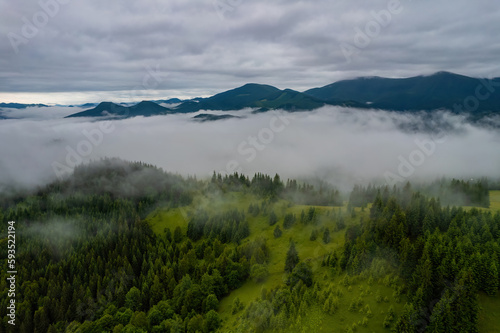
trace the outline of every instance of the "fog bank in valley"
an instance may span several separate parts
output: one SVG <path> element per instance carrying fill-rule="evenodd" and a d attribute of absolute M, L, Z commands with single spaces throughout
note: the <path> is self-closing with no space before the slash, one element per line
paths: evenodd
<path fill-rule="evenodd" d="M 119 157 L 127 160 L 151 163 L 171 172 L 203 178 L 211 176 L 212 172 L 231 173 L 236 171 L 251 175 L 257 172 L 278 173 L 285 178 L 320 178 L 347 190 L 355 183 L 364 183 L 376 179 L 390 184 L 413 179 L 433 179 L 443 176 L 462 178 L 484 176 L 498 178 L 500 167 L 500 135 L 497 131 L 467 123 L 463 117 L 444 112 L 405 114 L 374 110 L 360 110 L 335 107 L 325 107 L 312 112 L 273 112 L 252 114 L 250 110 L 227 112 L 245 118 L 206 122 L 192 121 L 194 114 L 161 116 L 145 118 L 141 117 L 124 120 L 98 121 L 82 118 L 62 119 L 61 116 L 74 112 L 75 108 L 44 108 L 43 117 L 37 108 L 19 111 L 17 119 L 0 120 L 0 186 L 5 189 L 11 186 L 30 186 L 44 184 L 71 171 L 75 164 L 105 157 Z M 8 116 L 15 117 L 17 111 L 11 111 Z M 218 114 L 223 112 L 208 112 Z"/>

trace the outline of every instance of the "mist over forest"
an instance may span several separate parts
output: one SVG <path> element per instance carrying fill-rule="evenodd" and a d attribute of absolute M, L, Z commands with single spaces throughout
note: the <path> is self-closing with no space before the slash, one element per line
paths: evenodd
<path fill-rule="evenodd" d="M 23 118 L 0 120 L 0 149 L 4 155 L 0 162 L 0 183 L 2 187 L 40 185 L 70 174 L 74 165 L 108 157 L 117 157 L 132 161 L 142 161 L 185 176 L 210 177 L 213 171 L 230 174 L 236 171 L 248 175 L 260 172 L 271 174 L 278 173 L 284 177 L 295 178 L 322 179 L 348 192 L 357 183 L 379 182 L 391 185 L 409 180 L 433 180 L 443 176 L 465 179 L 483 177 L 497 177 L 500 164 L 500 133 L 494 128 L 466 121 L 465 117 L 444 111 L 429 113 L 402 113 L 377 110 L 360 110 L 329 106 L 313 111 L 292 113 L 277 111 L 255 114 L 248 110 L 223 112 L 244 117 L 208 122 L 193 121 L 193 115 L 172 115 L 99 122 L 82 118 L 60 119 L 65 115 L 75 112 L 75 108 L 54 107 L 13 110 L 9 116 Z M 222 114 L 211 110 L 209 114 Z"/>

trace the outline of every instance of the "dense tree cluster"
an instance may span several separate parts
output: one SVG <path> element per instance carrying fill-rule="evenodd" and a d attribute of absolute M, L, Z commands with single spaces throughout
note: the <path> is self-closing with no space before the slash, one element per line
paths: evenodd
<path fill-rule="evenodd" d="M 368 204 L 373 202 L 376 196 L 379 189 L 370 184 L 366 187 L 364 187 L 359 185 L 355 185 L 350 195 L 349 200 L 349 205 L 353 207 L 366 207 Z"/>
<path fill-rule="evenodd" d="M 397 332 L 446 332 L 452 331 L 469 332 L 477 332 L 478 309 L 476 297 L 479 289 L 493 296 L 498 290 L 500 278 L 499 272 L 500 238 L 500 213 L 493 214 L 475 209 L 465 210 L 461 208 L 442 207 L 439 199 L 428 198 L 417 192 L 413 194 L 407 185 L 403 190 L 395 189 L 390 193 L 378 193 L 370 210 L 370 219 L 360 225 L 351 226 L 346 230 L 344 247 L 339 260 L 340 267 L 352 273 L 358 273 L 370 267 L 373 258 L 380 256 L 390 259 L 400 272 L 406 284 L 406 290 L 412 301 L 406 306 L 405 313 L 395 324 Z M 330 255 L 327 264 L 332 260 Z"/>
<path fill-rule="evenodd" d="M 442 179 L 437 181 L 422 189 L 423 192 L 431 196 L 438 197 L 444 205 L 467 206 L 476 206 L 488 208 L 490 204 L 489 195 L 489 187 L 487 179 L 471 180 L 466 180 L 468 181 L 454 179 L 450 180 Z"/>
<path fill-rule="evenodd" d="M 204 236 L 214 239 L 218 239 L 223 243 L 233 242 L 238 243 L 245 238 L 249 236 L 250 232 L 249 225 L 244 213 L 236 210 L 231 210 L 209 217 L 207 212 L 202 210 L 197 212 L 193 218 L 188 223 L 187 235 L 191 240 L 196 241 L 200 239 Z"/>
<path fill-rule="evenodd" d="M 211 185 L 224 191 L 248 191 L 259 196 L 275 200 L 281 198 L 298 204 L 324 206 L 342 206 L 342 198 L 338 190 L 325 183 L 319 184 L 318 188 L 309 184 L 300 184 L 295 180 L 288 180 L 285 184 L 277 174 L 273 177 L 259 173 L 255 174 L 251 180 L 246 176 L 237 173 L 223 176 L 214 172 L 211 181 Z M 252 206 L 250 210 L 255 213 L 258 209 Z"/>
<path fill-rule="evenodd" d="M 225 223 L 244 224 L 244 214 L 235 211 L 209 219 L 212 223 L 206 238 L 195 243 L 182 236 L 181 228 L 176 228 L 173 234 L 168 228 L 162 237 L 155 235 L 141 217 L 158 204 L 174 206 L 189 203 L 191 199 L 190 189 L 198 183 L 194 180 L 187 180 L 141 164 L 130 164 L 117 160 L 106 160 L 99 163 L 78 168 L 74 176 L 41 189 L 32 194 L 3 201 L 0 211 L 2 218 L 16 221 L 17 261 L 16 319 L 18 332 L 161 332 L 173 330 L 183 332 L 208 332 L 216 330 L 221 322 L 216 310 L 220 299 L 229 291 L 239 287 L 249 276 L 251 264 L 264 264 L 269 256 L 265 242 L 251 242 L 237 248 L 225 246 L 222 241 L 226 235 L 229 241 L 238 237 L 224 230 Z M 7 280 L 0 281 L 1 288 L 0 332 L 7 332 Z M 2 270 L 7 271 L 6 260 L 2 260 Z M 3 224 L 1 232 L 6 233 Z"/>
<path fill-rule="evenodd" d="M 458 206 L 476 206 L 488 208 L 490 204 L 489 191 L 494 185 L 490 186 L 487 179 L 471 180 L 461 180 L 443 178 L 425 185 L 420 185 L 415 189 L 428 196 L 438 198 L 443 205 Z M 352 207 L 365 207 L 374 201 L 379 192 L 385 200 L 388 196 L 391 190 L 386 186 L 380 187 L 371 184 L 366 187 L 358 185 L 355 185 L 349 197 L 349 205 Z M 396 191 L 396 194 L 409 195 L 413 190 L 409 182 L 401 189 L 394 188 L 392 191 Z M 405 201 L 410 200 L 406 196 Z"/>

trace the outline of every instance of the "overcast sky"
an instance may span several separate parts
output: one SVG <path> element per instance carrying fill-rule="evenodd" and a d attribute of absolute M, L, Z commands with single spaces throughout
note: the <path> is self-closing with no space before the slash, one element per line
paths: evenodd
<path fill-rule="evenodd" d="M 498 60 L 500 53 L 500 2 L 488 0 L 447 0 L 393 1 L 355 0 L 309 0 L 305 1 L 283 0 L 266 1 L 260 0 L 148 0 L 136 1 L 60 0 L 18 1 L 0 0 L 0 102 L 74 103 L 106 100 L 121 101 L 157 98 L 206 96 L 251 82 L 271 84 L 281 88 L 303 90 L 328 84 L 341 79 L 374 75 L 392 77 L 405 77 L 444 70 L 477 77 L 500 76 Z M 382 12 L 378 22 L 373 14 Z M 35 31 L 31 24 L 39 25 Z"/>

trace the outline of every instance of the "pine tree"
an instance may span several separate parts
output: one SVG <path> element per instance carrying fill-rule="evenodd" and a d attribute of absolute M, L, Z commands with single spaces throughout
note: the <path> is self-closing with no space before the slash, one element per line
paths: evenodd
<path fill-rule="evenodd" d="M 451 304 L 453 300 L 450 296 L 451 296 L 448 289 L 436 305 L 433 307 L 429 325 L 428 324 L 427 330 L 434 333 L 447 332 L 447 329 L 451 327 L 452 325 L 454 315 L 451 311 Z"/>
<path fill-rule="evenodd" d="M 497 266 L 494 260 L 491 260 L 491 264 L 487 268 L 484 286 L 485 292 L 490 296 L 495 296 L 498 290 L 499 285 L 498 276 L 498 271 Z"/>
<path fill-rule="evenodd" d="M 282 236 L 282 231 L 279 226 L 280 225 L 276 225 L 276 226 L 273 233 L 275 238 L 278 238 Z"/>
<path fill-rule="evenodd" d="M 326 244 L 330 243 L 331 238 L 330 233 L 330 232 L 329 228 L 325 228 L 325 230 L 323 234 L 323 242 Z"/>
<path fill-rule="evenodd" d="M 451 306 L 451 310 L 454 316 L 455 321 L 451 329 L 455 332 L 463 332 L 478 333 L 478 310 L 477 291 L 474 284 L 472 272 L 470 270 L 461 273 L 461 277 L 453 289 L 453 292 L 455 296 L 455 300 Z"/>
<path fill-rule="evenodd" d="M 270 213 L 268 222 L 270 226 L 272 226 L 278 222 L 278 220 L 277 216 L 274 211 L 270 211 L 272 212 Z"/>
<path fill-rule="evenodd" d="M 416 333 L 417 331 L 414 325 L 414 321 L 416 314 L 413 304 L 405 304 L 403 313 L 396 322 L 394 326 L 394 331 L 398 333 Z"/>
<path fill-rule="evenodd" d="M 34 317 L 34 324 L 35 328 L 34 332 L 37 333 L 47 332 L 48 329 L 50 324 L 49 318 L 46 309 L 43 307 L 41 307 L 35 312 Z"/>
<path fill-rule="evenodd" d="M 174 231 L 174 236 L 173 238 L 175 243 L 179 243 L 182 239 L 182 232 L 180 227 L 178 226 L 177 226 Z"/>
<path fill-rule="evenodd" d="M 287 252 L 285 264 L 285 272 L 290 273 L 291 273 L 300 260 L 293 241 L 290 241 L 290 246 Z"/>

